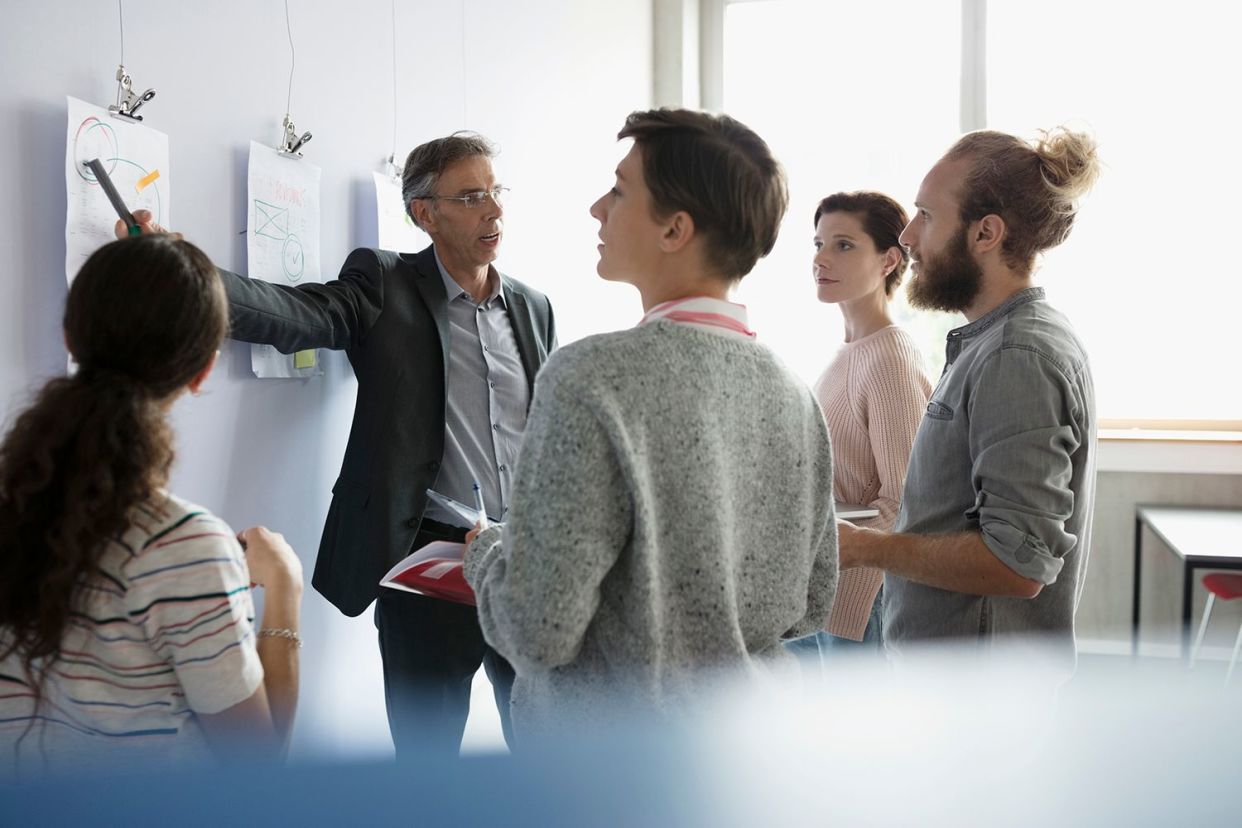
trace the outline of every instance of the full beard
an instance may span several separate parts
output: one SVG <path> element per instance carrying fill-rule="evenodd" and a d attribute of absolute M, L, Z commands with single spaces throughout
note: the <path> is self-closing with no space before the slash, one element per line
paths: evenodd
<path fill-rule="evenodd" d="M 925 259 L 920 264 L 919 271 L 907 286 L 907 296 L 912 307 L 921 309 L 952 312 L 963 311 L 974 303 L 982 289 L 983 272 L 981 267 L 970 254 L 966 238 L 966 228 L 963 224 L 942 253 Z"/>

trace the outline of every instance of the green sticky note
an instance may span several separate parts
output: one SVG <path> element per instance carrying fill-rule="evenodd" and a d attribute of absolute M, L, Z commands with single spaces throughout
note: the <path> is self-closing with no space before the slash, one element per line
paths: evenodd
<path fill-rule="evenodd" d="M 295 351 L 294 360 L 295 369 L 303 369 L 314 368 L 316 365 L 316 351 L 312 349 L 310 350 Z"/>

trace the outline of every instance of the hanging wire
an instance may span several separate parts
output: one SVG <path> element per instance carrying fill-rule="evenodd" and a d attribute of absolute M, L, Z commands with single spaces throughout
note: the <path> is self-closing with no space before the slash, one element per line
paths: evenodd
<path fill-rule="evenodd" d="M 123 0 L 118 0 L 118 13 L 120 25 L 120 38 L 121 50 L 120 65 L 124 65 L 124 44 L 125 40 L 124 35 L 123 8 Z"/>
<path fill-rule="evenodd" d="M 291 62 L 288 86 L 288 91 L 286 109 L 286 115 L 290 113 L 291 103 L 292 87 L 296 57 L 293 40 L 291 26 L 289 10 L 289 1 L 285 0 L 285 7 L 287 30 L 291 56 Z"/>
<path fill-rule="evenodd" d="M 466 80 L 467 67 L 466 60 L 467 49 L 466 26 L 466 0 L 461 0 L 461 71 L 463 90 L 469 90 Z M 468 111 L 468 95 L 463 93 L 462 98 L 462 122 L 461 127 L 465 129 L 469 128 Z"/>
<path fill-rule="evenodd" d="M 396 0 L 392 0 L 391 8 L 392 56 L 393 86 L 392 88 L 393 96 L 392 124 L 393 128 L 392 139 L 392 151 L 390 157 L 390 163 L 396 164 L 398 105 L 397 80 L 398 75 L 397 68 L 397 45 L 396 22 Z"/>

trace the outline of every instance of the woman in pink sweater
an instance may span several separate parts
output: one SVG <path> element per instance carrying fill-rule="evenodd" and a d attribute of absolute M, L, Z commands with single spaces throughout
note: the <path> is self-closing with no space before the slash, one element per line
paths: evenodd
<path fill-rule="evenodd" d="M 822 200 L 815 213 L 815 253 L 812 269 L 819 301 L 838 305 L 845 321 L 845 343 L 813 387 L 830 431 L 833 453 L 833 490 L 837 501 L 872 505 L 880 516 L 856 523 L 888 531 L 896 520 L 912 444 L 931 392 L 918 349 L 910 336 L 891 321 L 888 304 L 907 267 L 908 255 L 897 239 L 908 220 L 902 207 L 883 193 L 865 192 L 837 193 Z M 802 640 L 801 647 L 835 645 L 845 641 L 880 646 L 879 595 L 884 578 L 880 570 L 857 568 L 842 571 L 834 606 L 825 626 L 828 634 Z"/>

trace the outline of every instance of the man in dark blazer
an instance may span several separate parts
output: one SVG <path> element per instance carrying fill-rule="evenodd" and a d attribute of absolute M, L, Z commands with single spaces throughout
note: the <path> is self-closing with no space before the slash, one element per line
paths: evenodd
<path fill-rule="evenodd" d="M 390 729 L 398 755 L 458 753 L 468 713 L 472 679 L 482 662 L 493 685 L 506 739 L 511 742 L 508 704 L 514 671 L 483 639 L 474 607 L 378 587 L 382 575 L 411 551 L 433 540 L 462 540 L 466 531 L 426 498 L 428 488 L 473 506 L 472 483 L 478 482 L 490 517 L 502 517 L 536 373 L 556 346 L 552 309 L 547 296 L 497 271 L 493 265 L 502 235 L 502 187 L 497 186 L 490 161 L 496 150 L 480 135 L 458 133 L 420 145 L 409 154 L 403 173 L 403 198 L 411 218 L 432 238 L 432 246 L 414 255 L 359 248 L 348 256 L 337 279 L 321 284 L 277 285 L 220 271 L 229 298 L 232 339 L 273 345 L 284 354 L 315 347 L 345 350 L 358 380 L 357 401 L 349 438 L 324 528 L 312 585 L 347 616 L 357 616 L 375 601 Z"/>

